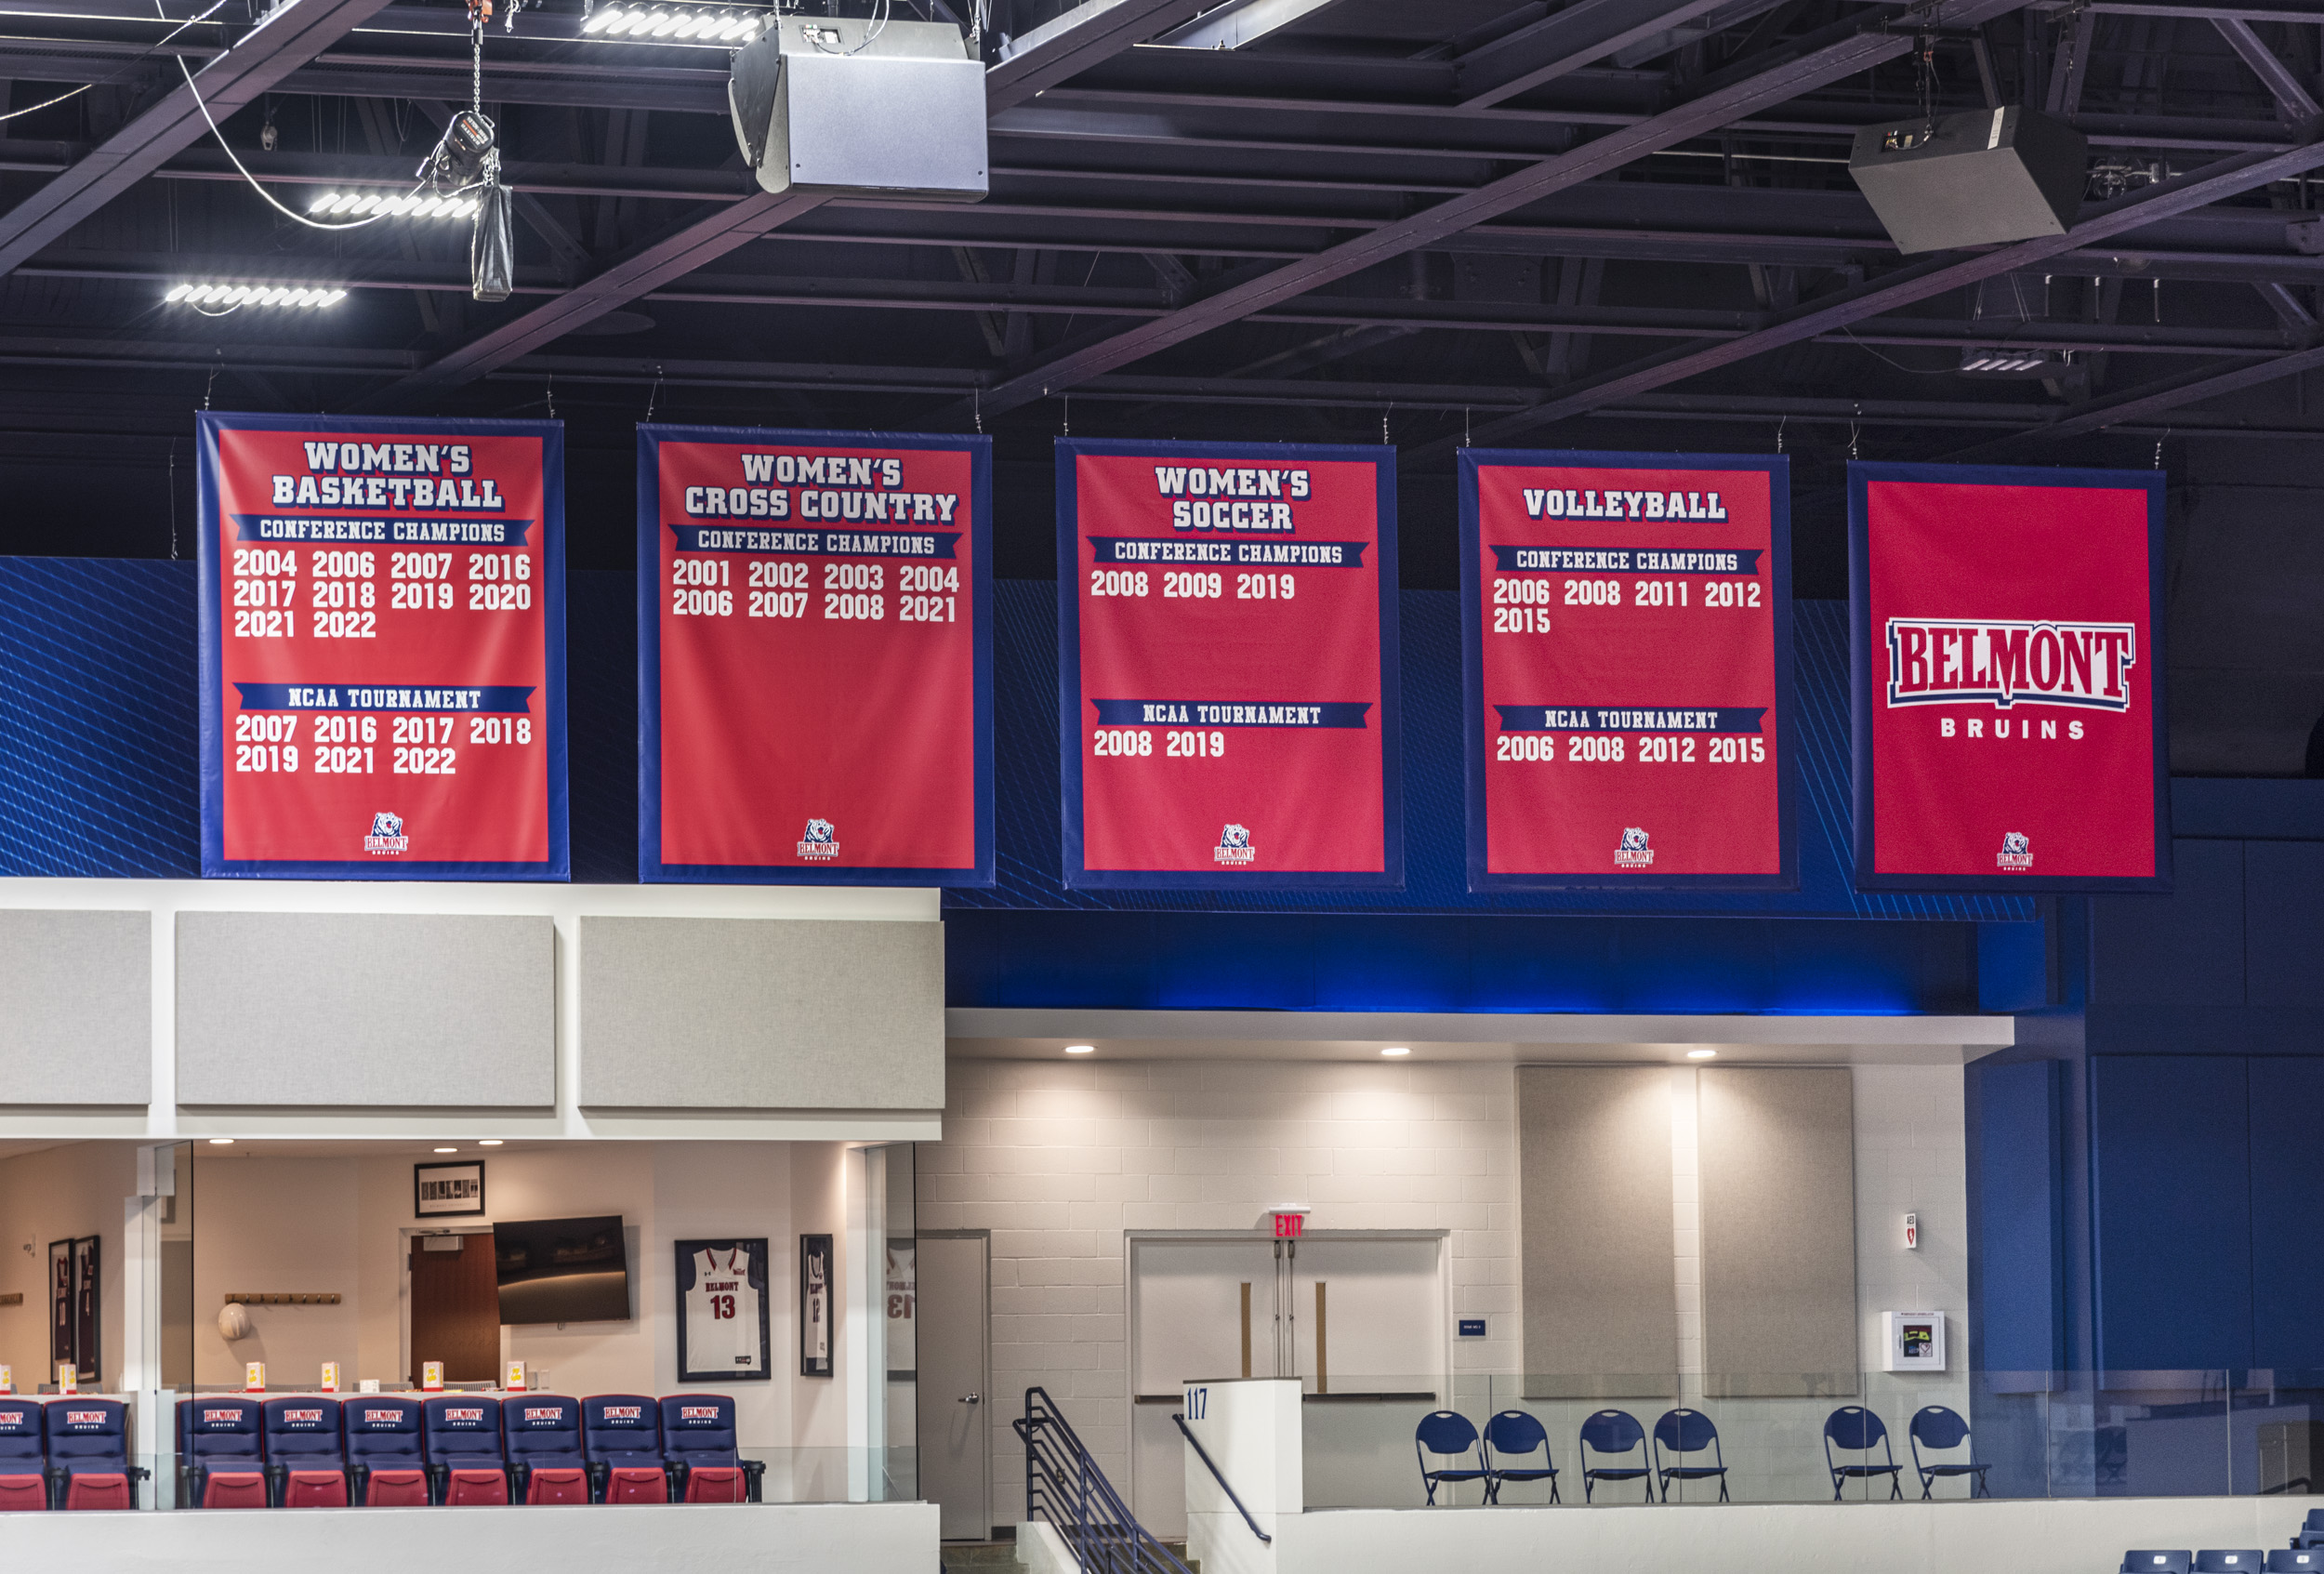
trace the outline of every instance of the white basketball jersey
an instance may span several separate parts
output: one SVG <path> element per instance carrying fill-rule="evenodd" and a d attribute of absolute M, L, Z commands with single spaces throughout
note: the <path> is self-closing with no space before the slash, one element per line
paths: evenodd
<path fill-rule="evenodd" d="M 759 1290 L 748 1282 L 748 1252 L 739 1249 L 697 1251 L 693 1258 L 693 1285 L 685 1296 L 686 1336 L 688 1365 L 693 1371 L 730 1370 L 738 1373 L 758 1373 L 762 1369 L 759 1336 Z"/>

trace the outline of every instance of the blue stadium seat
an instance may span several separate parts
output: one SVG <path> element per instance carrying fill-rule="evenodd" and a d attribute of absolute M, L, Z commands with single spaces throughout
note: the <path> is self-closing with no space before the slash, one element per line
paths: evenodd
<path fill-rule="evenodd" d="M 58 1399 L 48 1406 L 45 1419 L 49 1466 L 61 1499 L 59 1506 L 67 1510 L 136 1508 L 135 1481 L 147 1477 L 151 1472 L 128 1462 L 127 1406 L 120 1400 L 73 1397 Z"/>
<path fill-rule="evenodd" d="M 1474 1424 L 1456 1411 L 1439 1410 L 1421 1417 L 1415 1433 L 1416 1454 L 1428 1504 L 1433 1506 L 1437 1488 L 1451 1483 L 1489 1480 L 1480 1453 L 1477 1464 L 1455 1464 L 1431 1469 L 1429 1455 L 1458 1460 L 1480 1448 L 1480 1437 Z"/>
<path fill-rule="evenodd" d="M 1891 1499 L 1901 1499 L 1900 1467 L 1895 1462 L 1884 1423 L 1877 1414 L 1861 1407 L 1850 1406 L 1835 1409 L 1827 1419 L 1823 1433 L 1824 1449 L 1834 1489 L 1834 1501 L 1840 1501 L 1848 1479 L 1868 1479 L 1885 1475 L 1891 1480 Z M 1863 1457 L 1855 1462 L 1837 1462 L 1832 1456 L 1835 1444 L 1842 1451 L 1860 1453 Z M 1872 1461 L 1869 1454 L 1876 1447 L 1882 1452 L 1884 1463 Z"/>
<path fill-rule="evenodd" d="M 187 1506 L 202 1508 L 264 1508 L 269 1503 L 262 1443 L 262 1415 L 258 1401 L 238 1395 L 180 1400 L 177 1407 L 180 1459 L 184 1463 Z"/>
<path fill-rule="evenodd" d="M 2120 1574 L 2190 1574 L 2191 1554 L 2185 1550 L 2172 1551 L 2133 1550 L 2125 1553 Z"/>
<path fill-rule="evenodd" d="M 667 1467 L 662 1447 L 658 1402 L 653 1398 L 630 1394 L 587 1396 L 582 1403 L 582 1433 L 598 1502 L 664 1502 L 668 1501 Z"/>
<path fill-rule="evenodd" d="M 510 1501 L 508 1462 L 502 1438 L 502 1402 L 493 1395 L 468 1394 L 432 1397 L 426 1401 L 427 1447 L 436 1488 L 436 1501 L 452 1506 L 507 1505 Z"/>
<path fill-rule="evenodd" d="M 1557 1470 L 1553 1465 L 1546 1429 L 1536 1416 L 1521 1410 L 1512 1409 L 1500 1412 L 1488 1419 L 1483 1436 L 1487 1472 L 1486 1501 L 1498 1503 L 1502 1484 L 1509 1482 L 1527 1483 L 1546 1479 L 1550 1484 L 1552 1504 L 1561 1501 Z M 1542 1453 L 1539 1467 L 1499 1463 L 1499 1457 L 1525 1458 L 1537 1448 Z"/>
<path fill-rule="evenodd" d="M 2265 1567 L 2266 1574 L 2324 1574 L 2324 1551 L 2292 1548 L 2279 1548 L 2269 1551 Z"/>
<path fill-rule="evenodd" d="M 1644 1501 L 1653 1502 L 1655 1494 L 1644 1430 L 1633 1416 L 1623 1410 L 1608 1409 L 1594 1412 L 1583 1422 L 1578 1434 L 1578 1449 L 1586 1502 L 1593 1501 L 1594 1485 L 1600 1481 L 1641 1480 L 1644 1492 Z M 1604 1455 L 1626 1454 L 1634 1448 L 1639 1453 L 1638 1466 L 1591 1466 L 1590 1456 L 1592 1451 Z"/>
<path fill-rule="evenodd" d="M 1921 1458 L 1923 1446 L 1933 1451 L 1949 1449 L 1970 1442 L 1970 1429 L 1966 1420 L 1946 1406 L 1931 1405 L 1915 1412 L 1908 1429 L 1916 1471 L 1921 1482 L 1923 1499 L 1932 1499 L 1934 1479 L 1965 1475 L 1973 1477 L 1971 1495 L 1991 1495 L 1985 1482 L 1990 1465 L 1974 1461 L 1973 1446 L 1966 1460 L 1931 1462 Z"/>
<path fill-rule="evenodd" d="M 586 1504 L 592 1497 L 581 1425 L 581 1407 L 575 1399 L 561 1395 L 529 1395 L 508 1400 L 503 1409 L 504 1437 L 517 1497 L 527 1504 Z"/>
<path fill-rule="evenodd" d="M 348 1400 L 342 1405 L 347 1459 L 353 1503 L 369 1506 L 426 1506 L 430 1502 L 420 1401 L 399 1395 L 362 1395 Z"/>
<path fill-rule="evenodd" d="M 2307 1550 L 2324 1546 L 2324 1509 L 2310 1510 L 2301 1529 L 2295 1533 L 2291 1544 L 2293 1550 Z"/>
<path fill-rule="evenodd" d="M 341 1435 L 340 1401 L 328 1395 L 271 1397 L 263 1402 L 264 1448 L 276 1507 L 341 1507 L 349 1505 L 346 1462 Z"/>
<path fill-rule="evenodd" d="M 2266 1554 L 2256 1549 L 2218 1550 L 2207 1549 L 2197 1552 L 2191 1574 L 2254 1574 L 2263 1569 Z"/>
<path fill-rule="evenodd" d="M 739 1456 L 735 1403 L 731 1396 L 720 1395 L 666 1395 L 661 1401 L 663 1436 L 678 1498 L 684 1502 L 759 1502 L 765 1462 Z"/>
<path fill-rule="evenodd" d="M 31 1398 L 0 1398 L 0 1512 L 47 1510 L 50 1500 L 44 1419 L 45 1405 Z"/>
<path fill-rule="evenodd" d="M 1725 1468 L 1718 1431 L 1708 1416 L 1697 1410 L 1682 1408 L 1671 1409 L 1659 1418 L 1653 1431 L 1653 1448 L 1657 1480 L 1663 1501 L 1669 1502 L 1671 1480 L 1717 1479 L 1720 1501 L 1729 1501 Z M 1687 1454 L 1711 1453 L 1710 1463 L 1664 1465 L 1661 1458 L 1666 1449 L 1683 1462 Z"/>

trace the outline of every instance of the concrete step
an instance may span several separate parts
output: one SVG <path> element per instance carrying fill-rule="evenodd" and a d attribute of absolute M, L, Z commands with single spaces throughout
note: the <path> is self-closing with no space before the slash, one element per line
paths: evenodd
<path fill-rule="evenodd" d="M 958 1570 L 965 1574 L 998 1574 L 1020 1567 L 1015 1543 L 1013 1540 L 984 1542 L 944 1542 L 941 1551 L 941 1566 L 946 1574 Z"/>

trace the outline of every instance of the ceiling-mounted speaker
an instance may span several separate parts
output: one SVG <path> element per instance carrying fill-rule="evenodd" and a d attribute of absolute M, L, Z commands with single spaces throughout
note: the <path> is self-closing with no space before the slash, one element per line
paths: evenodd
<path fill-rule="evenodd" d="M 984 69 L 956 25 L 892 19 L 811 19 L 786 13 L 776 26 L 734 55 L 730 76 L 730 109 L 738 143 L 759 185 L 768 192 L 875 193 L 962 202 L 983 200 L 988 190 Z"/>
<path fill-rule="evenodd" d="M 2087 183 L 2087 139 L 2061 121 L 2017 105 L 1948 114 L 1930 123 L 1920 118 L 1865 127 L 1855 138 L 1848 169 L 1902 254 L 1912 254 L 2062 234 L 2075 221 Z"/>

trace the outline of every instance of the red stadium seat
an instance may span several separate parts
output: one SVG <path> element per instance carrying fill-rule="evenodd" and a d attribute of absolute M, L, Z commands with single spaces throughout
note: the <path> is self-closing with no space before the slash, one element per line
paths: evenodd
<path fill-rule="evenodd" d="M 47 1509 L 47 1484 L 44 1475 L 0 1475 L 0 1512 L 43 1510 Z"/>
<path fill-rule="evenodd" d="M 288 1508 L 315 1507 L 347 1507 L 349 1503 L 346 1476 L 341 1471 L 299 1470 L 289 1472 L 282 1499 L 283 1506 Z"/>
<path fill-rule="evenodd" d="M 77 1472 L 71 1476 L 64 1504 L 66 1510 L 125 1510 L 133 1507 L 128 1476 L 121 1473 Z"/>
<path fill-rule="evenodd" d="M 667 1473 L 660 1467 L 626 1466 L 613 1468 L 609 1474 L 603 1501 L 609 1503 L 663 1503 L 668 1501 Z"/>
<path fill-rule="evenodd" d="M 527 1504 L 587 1504 L 592 1500 L 585 1470 L 579 1467 L 536 1467 L 531 1469 L 524 1500 Z"/>
<path fill-rule="evenodd" d="M 415 1469 L 373 1470 L 368 1476 L 364 1500 L 367 1506 L 429 1506 L 429 1498 L 424 1472 Z"/>
<path fill-rule="evenodd" d="M 507 1474 L 501 1469 L 455 1469 L 449 1472 L 442 1501 L 449 1506 L 506 1505 L 509 1502 Z"/>
<path fill-rule="evenodd" d="M 746 1501 L 744 1474 L 740 1466 L 694 1466 L 687 1474 L 683 1501 L 689 1502 L 739 1503 Z"/>
<path fill-rule="evenodd" d="M 268 1506 L 264 1476 L 257 1472 L 211 1472 L 206 1475 L 200 1506 L 205 1509 L 232 1508 L 263 1508 Z"/>

